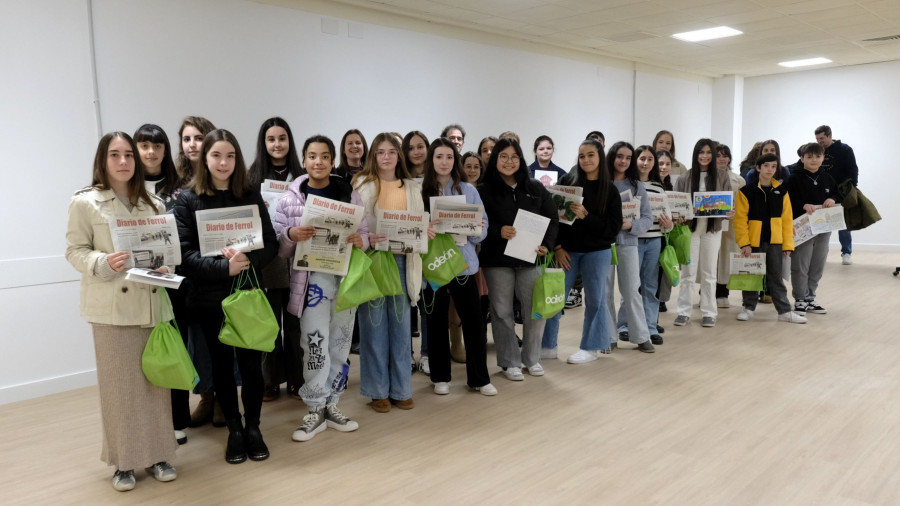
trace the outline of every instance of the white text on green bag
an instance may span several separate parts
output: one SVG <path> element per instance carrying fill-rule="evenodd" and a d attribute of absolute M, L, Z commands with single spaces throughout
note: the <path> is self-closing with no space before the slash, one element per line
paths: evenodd
<path fill-rule="evenodd" d="M 558 295 L 548 296 L 544 299 L 547 304 L 557 304 L 564 301 L 563 295 L 556 294 Z"/>
<path fill-rule="evenodd" d="M 445 263 L 451 258 L 457 254 L 457 251 L 453 249 L 448 249 L 450 250 L 445 251 L 442 255 L 438 257 L 431 263 L 427 266 L 430 271 L 433 271 Z"/>

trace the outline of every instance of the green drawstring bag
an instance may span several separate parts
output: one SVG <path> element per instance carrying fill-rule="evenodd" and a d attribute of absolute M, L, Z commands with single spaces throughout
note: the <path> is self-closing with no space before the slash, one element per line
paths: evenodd
<path fill-rule="evenodd" d="M 560 268 L 549 268 L 553 261 L 553 252 L 546 254 L 544 260 L 540 265 L 541 275 L 535 282 L 532 297 L 532 318 L 538 320 L 551 318 L 562 310 L 566 302 L 565 283 L 565 271 Z"/>
<path fill-rule="evenodd" d="M 449 234 L 436 234 L 435 238 L 430 240 L 427 254 L 421 255 L 423 276 L 429 283 L 434 291 L 447 284 L 468 267 L 459 248 Z"/>
<path fill-rule="evenodd" d="M 676 252 L 674 248 L 669 242 L 668 233 L 664 237 L 666 244 L 659 257 L 659 263 L 666 276 L 670 281 L 672 287 L 677 287 L 680 281 L 680 277 L 679 264 Z"/>
<path fill-rule="evenodd" d="M 614 243 L 612 244 L 611 245 L 611 265 L 617 265 L 618 263 L 616 247 L 615 243 Z"/>
<path fill-rule="evenodd" d="M 689 226 L 682 223 L 682 225 L 675 225 L 671 232 L 668 235 L 668 241 L 674 248 L 677 258 L 679 264 L 684 265 L 688 265 L 690 262 L 690 255 L 691 233 Z"/>
<path fill-rule="evenodd" d="M 151 333 L 142 355 L 142 369 L 146 378 L 154 385 L 165 388 L 184 390 L 192 390 L 199 382 L 199 376 L 186 349 L 177 325 L 173 326 L 174 320 L 159 323 L 155 326 Z M 160 288 L 161 303 L 170 304 L 165 288 Z"/>
<path fill-rule="evenodd" d="M 758 292 L 763 290 L 764 286 L 764 275 L 760 274 L 732 274 L 729 279 L 726 287 L 730 290 L 737 290 Z"/>
<path fill-rule="evenodd" d="M 393 252 L 373 250 L 367 254 L 371 262 L 369 269 L 381 295 L 384 296 L 403 295 L 403 287 L 401 286 L 399 270 Z"/>
<path fill-rule="evenodd" d="M 237 347 L 267 352 L 273 351 L 275 346 L 275 340 L 279 332 L 278 322 L 263 290 L 259 287 L 259 283 L 254 269 L 251 265 L 251 269 L 238 275 L 233 283 L 232 294 L 225 298 L 221 304 L 225 317 L 218 339 L 224 344 Z M 250 284 L 250 289 L 243 289 L 244 284 Z M 251 282 L 251 273 L 256 285 Z"/>
<path fill-rule="evenodd" d="M 347 275 L 341 281 L 336 298 L 335 313 L 349 309 L 382 296 L 377 283 L 370 269 L 372 261 L 368 255 L 358 248 L 353 248 L 349 262 Z M 397 269 L 395 262 L 395 270 Z"/>

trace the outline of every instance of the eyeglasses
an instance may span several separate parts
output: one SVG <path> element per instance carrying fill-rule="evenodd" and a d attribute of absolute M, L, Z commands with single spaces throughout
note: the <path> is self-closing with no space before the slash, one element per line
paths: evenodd
<path fill-rule="evenodd" d="M 376 152 L 376 156 L 379 157 L 394 157 L 398 156 L 398 152 L 396 150 L 382 151 L 380 150 Z"/>
<path fill-rule="evenodd" d="M 510 161 L 511 162 L 518 163 L 521 159 L 516 155 L 500 154 L 497 159 L 501 162 L 506 162 Z"/>

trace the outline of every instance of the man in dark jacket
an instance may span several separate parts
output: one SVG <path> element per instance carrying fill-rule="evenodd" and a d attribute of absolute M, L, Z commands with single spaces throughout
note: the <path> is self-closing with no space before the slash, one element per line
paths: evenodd
<path fill-rule="evenodd" d="M 821 167 L 824 173 L 828 173 L 838 185 L 849 178 L 854 186 L 858 186 L 858 168 L 853 149 L 839 140 L 832 140 L 832 129 L 827 125 L 822 125 L 815 129 L 816 142 L 825 149 L 824 161 Z M 842 265 L 851 265 L 852 241 L 850 230 L 840 230 L 838 235 L 841 246 Z"/>

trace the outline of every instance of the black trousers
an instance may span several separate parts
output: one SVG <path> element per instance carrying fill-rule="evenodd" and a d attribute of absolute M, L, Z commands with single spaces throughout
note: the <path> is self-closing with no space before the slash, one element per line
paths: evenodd
<path fill-rule="evenodd" d="M 171 389 L 171 397 L 173 424 L 175 430 L 181 430 L 189 426 L 191 422 L 189 400 L 190 390 Z M 167 293 L 172 304 L 176 324 L 186 348 L 188 344 L 188 333 L 191 322 L 189 316 L 190 312 L 186 309 L 184 298 L 185 290 L 174 290 L 168 289 Z"/>
<path fill-rule="evenodd" d="M 234 361 L 236 357 L 242 381 L 241 399 L 244 407 L 244 418 L 247 425 L 258 425 L 259 423 L 264 385 L 261 368 L 261 352 L 227 345 L 220 342 L 218 336 L 225 317 L 220 306 L 197 308 L 195 312 L 196 318 L 202 330 L 210 352 L 213 375 L 213 382 L 217 398 L 226 420 L 239 420 L 240 416 L 237 397 L 237 389 L 234 376 Z"/>
<path fill-rule="evenodd" d="M 490 383 L 486 362 L 486 334 L 482 316 L 480 297 L 474 277 L 463 277 L 466 283 L 461 283 L 458 276 L 435 292 L 427 283 L 424 293 L 426 309 L 433 298 L 434 304 L 426 318 L 431 376 L 433 382 L 449 382 L 451 378 L 451 364 L 448 319 L 449 303 L 451 296 L 462 322 L 462 331 L 466 352 L 467 385 L 474 388 L 483 386 Z"/>

